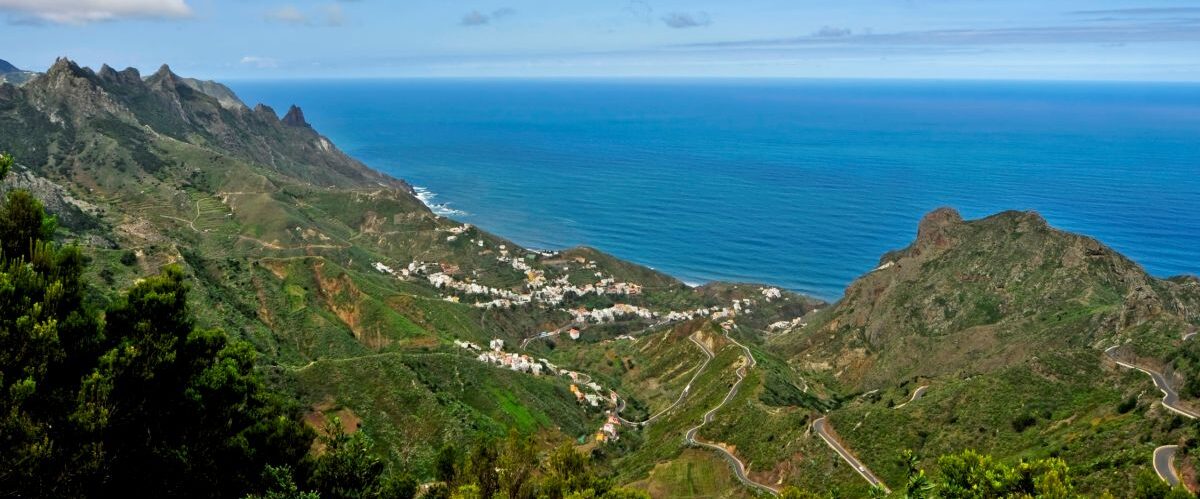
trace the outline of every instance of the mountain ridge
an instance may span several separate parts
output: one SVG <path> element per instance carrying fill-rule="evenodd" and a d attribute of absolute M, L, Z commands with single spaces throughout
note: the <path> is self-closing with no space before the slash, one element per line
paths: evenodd
<path fill-rule="evenodd" d="M 738 496 L 741 478 L 774 487 L 830 485 L 852 495 L 866 495 L 870 487 L 809 429 L 819 417 L 882 481 L 897 486 L 905 477 L 893 458 L 902 449 L 914 449 L 935 467 L 934 456 L 978 447 L 1008 459 L 1056 454 L 1069 458 L 1085 493 L 1125 492 L 1135 473 L 1148 469 L 1148 442 L 1185 441 L 1187 428 L 1144 425 L 1162 412 L 1147 395 L 1146 377 L 1105 364 L 1104 349 L 1118 342 L 1134 355 L 1170 366 L 1174 383 L 1197 374 L 1181 335 L 1200 322 L 1200 280 L 1193 277 L 1155 278 L 1099 241 L 1054 229 L 1037 213 L 1009 211 L 969 222 L 949 207 L 935 210 L 920 220 L 912 245 L 882 255 L 878 268 L 853 281 L 834 305 L 758 284 L 713 283 L 692 289 L 674 278 L 589 248 L 538 252 L 429 211 L 407 185 L 348 157 L 312 128 L 296 105 L 281 117 L 262 103 L 250 108 L 217 85 L 177 76 L 166 64 L 145 79 L 134 69 L 93 71 L 61 58 L 47 72 L 21 87 L 0 84 L 0 149 L 16 153 L 21 166 L 8 184 L 33 187 L 64 220 L 63 239 L 79 241 L 97 264 L 92 281 L 119 288 L 168 263 L 181 265 L 191 281 L 198 322 L 247 340 L 261 353 L 261 370 L 303 405 L 311 422 L 333 414 L 374 438 L 382 460 L 427 479 L 433 476 L 438 451 L 480 434 L 498 436 L 512 429 L 550 444 L 575 441 L 608 467 L 619 481 L 667 492 L 673 470 L 695 465 L 730 478 L 705 494 Z M 552 365 L 576 375 L 547 376 L 498 365 L 488 353 L 517 365 Z M 609 441 L 604 410 L 617 410 L 629 421 L 655 420 L 645 426 L 623 425 Z M 713 417 L 693 436 L 726 452 L 701 452 L 680 442 L 708 413 Z M 599 387 L 595 406 L 583 394 L 593 382 Z M 1123 448 L 1109 460 L 1089 449 Z"/>
<path fill-rule="evenodd" d="M 37 76 L 35 72 L 21 70 L 5 60 L 0 59 L 0 84 L 6 84 L 21 85 Z"/>

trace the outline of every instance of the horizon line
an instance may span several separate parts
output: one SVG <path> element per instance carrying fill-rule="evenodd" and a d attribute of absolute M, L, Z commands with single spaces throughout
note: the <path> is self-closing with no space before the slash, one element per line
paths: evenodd
<path fill-rule="evenodd" d="M 215 81 L 265 82 L 306 81 L 411 81 L 430 80 L 492 81 L 607 81 L 618 80 L 654 81 L 864 81 L 963 82 L 1048 83 L 1125 83 L 1187 85 L 1200 85 L 1200 79 L 1121 79 L 1073 78 L 983 77 L 955 76 L 933 77 L 879 76 L 806 76 L 764 75 L 760 76 L 716 75 L 398 75 L 376 76 L 291 76 L 263 77 L 255 76 L 203 77 Z"/>

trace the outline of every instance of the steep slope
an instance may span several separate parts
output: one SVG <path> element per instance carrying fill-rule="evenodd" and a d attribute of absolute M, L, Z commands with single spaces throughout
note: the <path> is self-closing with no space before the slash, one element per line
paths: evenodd
<path fill-rule="evenodd" d="M 438 448 L 516 429 L 550 444 L 573 439 L 599 456 L 618 478 L 670 497 L 672 484 L 693 484 L 709 495 L 739 495 L 748 481 L 775 489 L 788 485 L 866 495 L 868 486 L 811 428 L 817 418 L 886 483 L 897 484 L 905 477 L 894 457 L 911 448 L 926 459 L 972 446 L 1010 460 L 1031 456 L 1061 455 L 1073 466 L 1085 491 L 1124 494 L 1156 445 L 1185 441 L 1192 434 L 1158 403 L 1159 396 L 1144 374 L 1117 366 L 1103 352 L 1115 344 L 1120 358 L 1164 372 L 1177 387 L 1198 376 L 1200 352 L 1186 337 L 1200 321 L 1200 281 L 1190 277 L 1158 279 L 1095 240 L 1058 231 L 1033 213 L 1008 212 L 971 222 L 944 208 L 926 216 L 911 247 L 888 254 L 834 306 L 765 286 L 717 283 L 693 289 L 668 276 L 585 247 L 540 253 L 429 211 L 402 181 L 377 173 L 339 151 L 293 106 L 282 118 L 265 106 L 248 107 L 223 85 L 176 76 L 166 65 L 145 79 L 135 69 L 93 71 L 61 58 L 47 73 L 20 87 L 0 84 L 0 150 L 14 152 L 21 163 L 6 185 L 34 188 L 64 223 L 61 238 L 79 241 L 96 264 L 92 280 L 119 289 L 167 263 L 182 264 L 195 289 L 191 296 L 202 325 L 222 327 L 256 345 L 262 369 L 308 408 L 310 422 L 337 414 L 351 430 L 369 433 L 388 462 L 428 479 Z M 699 482 L 679 475 L 694 466 L 729 470 L 717 479 Z M 606 411 L 619 412 L 616 440 L 605 432 Z M 692 438 L 711 446 L 689 449 L 685 437 L 709 416 Z M 1187 405 L 1200 393 L 1197 384 L 1180 392 Z M 95 289 L 90 300 L 104 302 L 107 290 Z"/>
<path fill-rule="evenodd" d="M 93 281 L 120 288 L 168 263 L 181 263 L 195 288 L 191 296 L 201 325 L 221 327 L 252 342 L 259 351 L 263 370 L 311 410 L 310 420 L 318 425 L 323 415 L 335 414 L 375 438 L 378 453 L 394 465 L 428 478 L 439 446 L 468 442 L 480 435 L 502 435 L 511 427 L 549 443 L 593 437 L 610 403 L 577 403 L 569 375 L 539 375 L 479 360 L 478 346 L 500 338 L 510 361 L 524 339 L 573 326 L 586 332 L 582 344 L 597 344 L 694 319 L 732 316 L 735 300 L 753 324 L 768 324 L 807 313 L 821 303 L 792 294 L 750 285 L 693 289 L 675 279 L 587 248 L 535 253 L 471 226 L 433 215 L 403 182 L 372 171 L 335 148 L 293 107 L 282 119 L 264 105 L 250 109 L 215 85 L 179 77 L 165 66 L 145 79 L 134 69 L 93 71 L 61 58 L 42 76 L 21 87 L 0 86 L 0 150 L 11 151 L 19 160 L 17 179 L 60 198 L 52 208 L 67 221 L 62 238 L 79 240 L 97 264 Z M 683 450 L 681 435 L 662 434 L 671 445 L 654 450 L 675 456 Z M 641 408 L 656 402 L 629 392 L 629 402 Z M 585 368 L 562 361 L 561 372 Z M 93 300 L 107 300 L 105 290 L 96 289 Z M 708 388 L 718 398 L 722 386 Z M 619 386 L 611 377 L 602 386 Z"/>
<path fill-rule="evenodd" d="M 901 484 L 905 473 L 895 457 L 908 448 L 927 458 L 972 447 L 1001 456 L 1062 456 L 1073 468 L 1084 491 L 1127 494 L 1134 474 L 1148 469 L 1154 446 L 1188 439 L 1191 433 L 1173 413 L 1162 408 L 1147 376 L 1115 365 L 1103 352 L 1112 345 L 1136 362 L 1157 366 L 1182 357 L 1189 346 L 1182 338 L 1200 322 L 1200 284 L 1193 278 L 1158 279 L 1149 275 L 1135 263 L 1093 239 L 1053 229 L 1035 212 L 1008 212 L 966 222 L 953 210 L 942 208 L 921 220 L 915 242 L 908 247 L 882 256 L 879 267 L 851 284 L 842 300 L 811 318 L 809 324 L 772 340 L 808 378 L 826 380 L 845 394 L 860 394 L 829 414 L 828 423 L 837 428 L 843 442 L 888 483 Z M 1183 366 L 1171 379 L 1178 386 L 1184 384 Z M 913 392 L 924 385 L 920 399 Z"/>
<path fill-rule="evenodd" d="M 1156 279 L 1135 263 L 1093 239 L 1056 230 L 1033 212 L 1007 212 L 967 223 L 953 210 L 942 208 L 922 219 L 914 244 L 883 256 L 877 269 L 850 284 L 843 299 L 819 317 L 788 347 L 822 358 L 835 359 L 829 367 L 845 385 L 868 390 L 897 379 L 948 374 L 967 368 L 980 373 L 1034 356 L 1043 348 L 1087 347 L 1152 331 L 1163 338 L 1175 337 L 1200 317 L 1200 287 L 1194 279 Z"/>
<path fill-rule="evenodd" d="M 71 163 L 82 155 L 111 153 L 112 146 L 130 153 L 130 158 L 103 158 L 110 160 L 126 160 L 150 174 L 163 166 L 162 159 L 151 150 L 153 141 L 165 137 L 220 152 L 323 187 L 380 187 L 408 189 L 407 185 L 370 169 L 339 151 L 330 141 L 309 127 L 288 125 L 269 108 L 261 105 L 252 110 L 235 104 L 240 102 L 224 87 L 178 77 L 165 65 L 144 80 L 132 67 L 119 72 L 105 66 L 98 73 L 61 58 L 44 75 L 19 88 L 0 89 L 0 111 L 6 115 L 4 133 L 9 151 L 28 164 L 65 173 L 77 167 Z M 94 143 L 103 139 L 110 144 Z"/>

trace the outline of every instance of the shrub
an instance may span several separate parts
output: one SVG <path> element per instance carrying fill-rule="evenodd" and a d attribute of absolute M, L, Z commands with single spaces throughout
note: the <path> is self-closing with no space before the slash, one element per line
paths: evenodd
<path fill-rule="evenodd" d="M 1011 423 L 1014 431 L 1020 433 L 1037 423 L 1037 418 L 1032 414 L 1027 412 L 1020 415 L 1013 419 Z"/>

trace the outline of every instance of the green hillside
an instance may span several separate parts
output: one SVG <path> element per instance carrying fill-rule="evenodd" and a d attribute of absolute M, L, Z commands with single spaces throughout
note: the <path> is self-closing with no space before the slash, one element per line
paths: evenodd
<path fill-rule="evenodd" d="M 2 189 L 31 191 L 59 221 L 53 240 L 78 246 L 87 259 L 80 299 L 97 310 L 117 306 L 124 291 L 167 268 L 179 268 L 197 328 L 218 329 L 255 350 L 253 370 L 308 428 L 312 455 L 351 459 L 359 446 L 388 472 L 436 491 L 441 487 L 490 487 L 496 459 L 525 460 L 539 479 L 552 480 L 579 463 L 561 445 L 586 453 L 590 489 L 618 495 L 625 484 L 659 497 L 737 497 L 796 489 L 858 498 L 872 489 L 812 428 L 822 416 L 848 450 L 897 492 L 918 466 L 941 478 L 950 468 L 938 457 L 975 449 L 993 455 L 1001 466 L 1066 461 L 1079 494 L 1129 496 L 1156 446 L 1181 443 L 1180 466 L 1191 466 L 1197 425 L 1165 409 L 1146 374 L 1117 366 L 1104 350 L 1120 344 L 1119 358 L 1167 373 L 1188 407 L 1200 393 L 1200 351 L 1186 335 L 1200 323 L 1200 282 L 1193 278 L 1158 279 L 1097 241 L 1052 229 L 1037 214 L 1009 212 L 968 223 L 947 209 L 926 216 L 911 247 L 887 254 L 834 305 L 766 286 L 720 283 L 693 288 L 663 274 L 584 247 L 541 253 L 429 211 L 404 181 L 382 175 L 341 152 L 292 108 L 283 119 L 267 106 L 248 106 L 221 84 L 178 77 L 166 66 L 144 79 L 136 70 L 89 69 L 60 58 L 46 73 L 19 87 L 0 84 L 0 149 L 18 158 Z M 916 453 L 915 464 L 896 460 L 905 449 Z M 899 408 L 922 385 L 927 394 Z M 557 490 L 548 482 L 518 491 Z"/>

